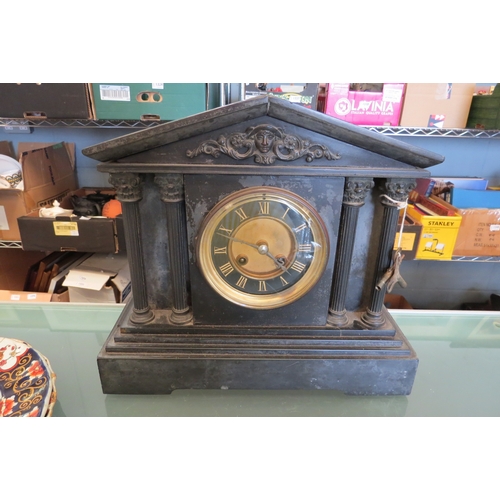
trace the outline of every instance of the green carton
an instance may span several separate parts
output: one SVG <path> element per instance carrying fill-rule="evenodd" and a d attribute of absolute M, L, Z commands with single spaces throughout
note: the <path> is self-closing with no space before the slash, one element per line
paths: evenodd
<path fill-rule="evenodd" d="M 477 95 L 473 96 L 466 127 L 474 129 L 496 130 L 500 129 L 500 86 L 498 83 L 491 95 Z"/>
<path fill-rule="evenodd" d="M 207 107 L 207 83 L 92 83 L 92 89 L 94 110 L 96 119 L 117 120 L 174 120 L 205 111 Z"/>

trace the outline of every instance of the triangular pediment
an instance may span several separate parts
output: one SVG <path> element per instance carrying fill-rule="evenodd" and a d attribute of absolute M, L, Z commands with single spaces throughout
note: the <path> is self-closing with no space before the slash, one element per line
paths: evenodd
<path fill-rule="evenodd" d="M 148 152 L 161 150 L 166 163 L 179 162 L 175 152 L 181 149 L 186 161 L 195 156 L 213 157 L 206 161 L 214 162 L 213 158 L 227 158 L 232 162 L 244 154 L 238 151 L 239 142 L 244 141 L 245 161 L 261 163 L 280 161 L 292 161 L 298 159 L 328 161 L 334 161 L 341 157 L 337 150 L 361 151 L 365 156 L 370 153 L 379 158 L 377 166 L 382 166 L 385 160 L 391 168 L 425 168 L 441 163 L 445 159 L 440 155 L 329 116 L 272 96 L 259 96 L 122 136 L 84 149 L 82 154 L 102 162 L 129 162 L 146 164 L 150 163 Z M 280 151 L 286 150 L 286 154 L 273 159 L 269 153 L 252 154 L 248 145 L 253 140 L 252 131 L 256 128 L 266 126 L 282 142 Z M 180 144 L 184 147 L 175 151 L 175 146 Z M 158 164 L 158 156 L 150 162 Z M 238 140 L 234 141 L 234 134 L 238 134 Z M 214 153 L 213 147 L 220 149 Z"/>

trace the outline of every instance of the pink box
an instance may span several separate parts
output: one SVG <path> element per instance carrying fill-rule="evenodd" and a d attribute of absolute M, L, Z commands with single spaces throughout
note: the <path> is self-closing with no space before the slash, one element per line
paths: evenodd
<path fill-rule="evenodd" d="M 329 83 L 326 96 L 325 111 L 326 114 L 357 125 L 379 125 L 398 126 L 400 121 L 406 84 L 402 83 L 384 83 L 383 88 L 381 92 L 363 91 L 356 91 L 350 90 L 350 83 Z"/>

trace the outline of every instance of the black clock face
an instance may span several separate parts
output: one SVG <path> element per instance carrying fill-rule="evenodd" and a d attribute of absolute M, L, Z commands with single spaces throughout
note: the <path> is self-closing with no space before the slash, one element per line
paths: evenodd
<path fill-rule="evenodd" d="M 328 258 L 328 237 L 326 229 L 320 217 L 312 206 L 300 197 L 284 189 L 259 187 L 238 191 L 219 202 L 205 219 L 198 240 L 198 261 L 203 274 L 216 293 L 239 305 L 257 309 L 271 309 L 291 303 L 301 297 L 313 287 L 322 274 Z"/>

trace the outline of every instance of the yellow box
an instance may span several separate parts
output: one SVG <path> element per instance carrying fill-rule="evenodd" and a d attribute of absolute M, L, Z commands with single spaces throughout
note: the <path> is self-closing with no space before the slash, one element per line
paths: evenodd
<path fill-rule="evenodd" d="M 451 216 L 438 216 L 424 215 L 417 210 L 412 206 L 408 204 L 407 212 L 412 218 L 422 224 L 422 230 L 419 241 L 415 258 L 429 260 L 451 260 L 458 234 L 462 218 L 459 214 Z"/>

